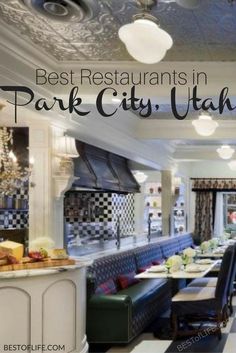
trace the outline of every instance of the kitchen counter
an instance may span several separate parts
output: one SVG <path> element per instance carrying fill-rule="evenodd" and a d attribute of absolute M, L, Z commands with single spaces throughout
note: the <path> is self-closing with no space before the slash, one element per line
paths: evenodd
<path fill-rule="evenodd" d="M 74 265 L 65 266 L 34 269 L 22 270 L 10 271 L 0 272 L 0 280 L 9 279 L 21 278 L 30 277 L 44 276 L 58 274 L 58 273 L 74 271 L 83 267 L 88 266 L 92 264 L 92 260 L 88 259 L 84 257 L 81 261 L 78 260 L 76 264 Z"/>
<path fill-rule="evenodd" d="M 85 332 L 86 328 L 86 267 L 92 263 L 92 261 L 84 258 L 83 261 L 72 266 L 65 266 L 54 268 L 39 269 L 4 272 L 0 273 L 0 310 L 2 319 L 0 323 L 0 344 L 2 352 L 4 344 L 4 352 L 11 352 L 13 345 L 18 345 L 17 352 L 28 352 L 32 351 L 43 352 L 48 352 L 52 351 L 51 345 L 55 345 L 59 351 L 59 346 L 63 347 L 63 352 L 78 353 L 87 353 L 88 349 L 88 345 Z M 26 349 L 26 345 L 32 348 Z M 10 347 L 5 349 L 5 345 Z"/>

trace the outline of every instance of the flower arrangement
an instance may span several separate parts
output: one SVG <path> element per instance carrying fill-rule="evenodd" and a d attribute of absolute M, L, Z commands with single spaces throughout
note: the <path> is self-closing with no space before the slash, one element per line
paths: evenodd
<path fill-rule="evenodd" d="M 224 234 L 223 235 L 225 239 L 226 240 L 230 239 L 231 236 L 231 232 L 229 231 L 224 231 Z"/>
<path fill-rule="evenodd" d="M 207 252 L 205 251 L 209 250 L 210 246 L 210 242 L 209 241 L 205 241 L 201 243 L 200 248 L 202 252 Z"/>
<path fill-rule="evenodd" d="M 214 238 L 210 240 L 210 247 L 213 251 L 216 247 L 217 249 L 218 243 L 218 239 Z"/>
<path fill-rule="evenodd" d="M 34 240 L 30 242 L 29 247 L 30 250 L 38 250 L 42 248 L 47 249 L 45 250 L 52 249 L 55 245 L 55 244 L 52 238 L 48 237 L 39 237 Z"/>
<path fill-rule="evenodd" d="M 190 247 L 189 247 L 184 250 L 183 251 L 183 255 L 185 255 L 189 258 L 192 258 L 196 256 L 196 250 Z"/>
<path fill-rule="evenodd" d="M 193 249 L 189 247 L 190 248 L 186 248 L 183 252 L 182 257 L 182 262 L 184 266 L 184 269 L 188 263 L 189 264 L 193 262 L 193 259 L 196 255 L 196 251 Z"/>
<path fill-rule="evenodd" d="M 165 265 L 168 271 L 171 270 L 173 272 L 177 271 L 181 268 L 182 264 L 182 260 L 181 256 L 177 255 L 172 255 L 174 256 L 169 257 L 166 262 Z"/>

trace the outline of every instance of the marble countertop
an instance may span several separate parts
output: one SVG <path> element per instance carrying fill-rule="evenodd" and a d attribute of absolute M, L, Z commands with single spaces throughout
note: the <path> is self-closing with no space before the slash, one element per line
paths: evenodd
<path fill-rule="evenodd" d="M 37 269 L 20 270 L 12 271 L 0 272 L 0 280 L 8 279 L 12 279 L 30 277 L 34 277 L 41 276 L 52 275 L 67 271 L 73 271 L 81 268 L 86 267 L 92 264 L 92 259 L 87 258 L 83 257 L 83 259 L 76 259 L 76 264 L 74 265 L 69 265 L 57 267 L 52 267 Z"/>

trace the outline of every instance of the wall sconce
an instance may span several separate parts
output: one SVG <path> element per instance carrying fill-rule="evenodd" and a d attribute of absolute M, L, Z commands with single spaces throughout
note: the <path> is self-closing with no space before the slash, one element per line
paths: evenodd
<path fill-rule="evenodd" d="M 56 145 L 56 151 L 55 149 L 56 154 L 60 159 L 60 171 L 69 173 L 72 172 L 73 168 L 73 163 L 72 159 L 74 158 L 78 158 L 79 154 L 76 147 L 75 140 L 74 138 L 66 135 L 57 138 Z"/>

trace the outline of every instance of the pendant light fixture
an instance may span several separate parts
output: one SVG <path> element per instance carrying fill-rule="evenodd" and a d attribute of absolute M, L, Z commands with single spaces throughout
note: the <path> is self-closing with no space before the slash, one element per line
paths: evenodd
<path fill-rule="evenodd" d="M 233 148 L 228 145 L 222 145 L 221 147 L 217 149 L 217 152 L 221 158 L 226 160 L 232 158 L 233 155 L 235 151 Z"/>
<path fill-rule="evenodd" d="M 218 126 L 220 125 L 215 121 L 212 118 L 208 113 L 202 113 L 198 118 L 198 119 L 192 121 L 192 125 L 193 125 L 197 133 L 202 136 L 209 136 L 213 134 Z"/>
<path fill-rule="evenodd" d="M 236 160 L 233 160 L 229 162 L 228 165 L 231 170 L 236 171 Z"/>
<path fill-rule="evenodd" d="M 139 2 L 143 8 L 143 12 L 139 14 L 133 15 L 133 22 L 125 25 L 120 28 L 118 33 L 120 40 L 124 43 L 129 54 L 136 60 L 142 63 L 148 64 L 152 64 L 160 62 L 165 56 L 167 51 L 172 47 L 173 41 L 171 37 L 167 32 L 160 28 L 157 22 L 157 19 L 149 13 L 151 9 L 156 3 L 156 1 L 148 0 L 140 0 Z"/>
<path fill-rule="evenodd" d="M 145 182 L 147 180 L 148 176 L 143 172 L 139 171 L 135 171 L 133 174 L 138 183 L 141 184 Z"/>

